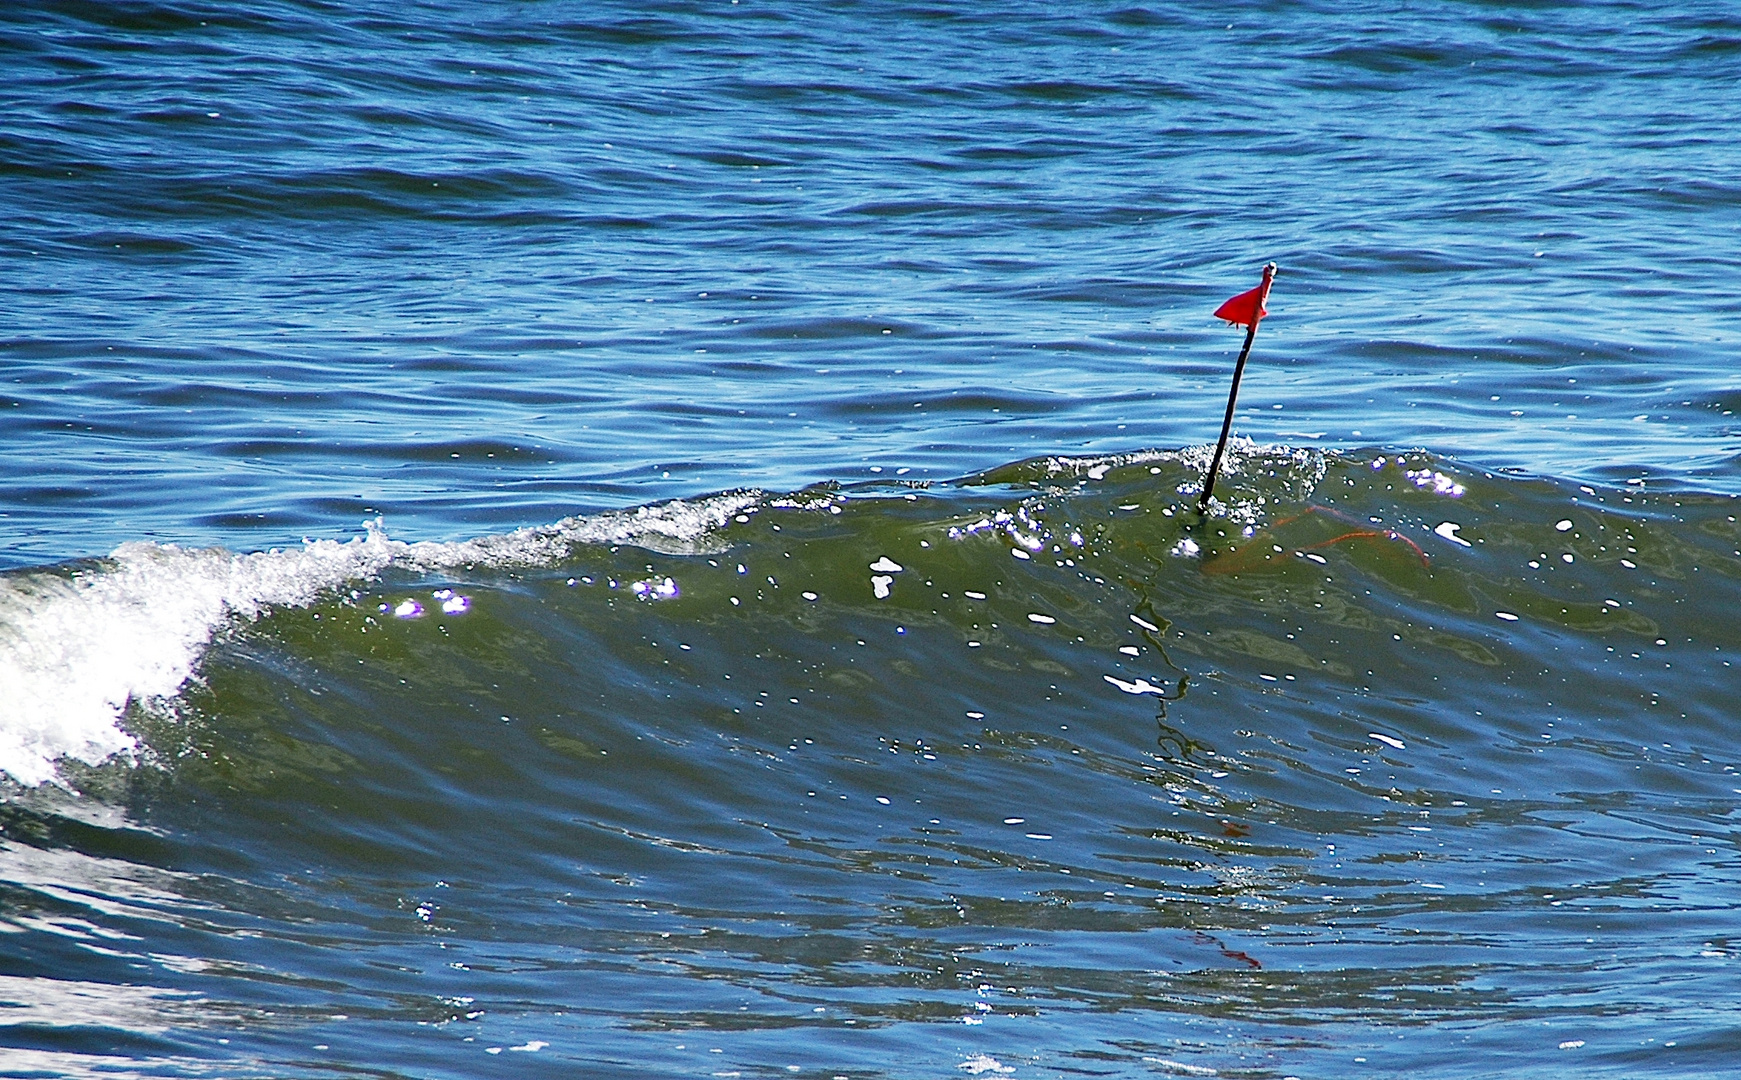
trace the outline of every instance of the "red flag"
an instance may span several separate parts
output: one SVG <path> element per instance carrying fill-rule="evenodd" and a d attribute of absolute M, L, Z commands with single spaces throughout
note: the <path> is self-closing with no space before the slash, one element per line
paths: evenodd
<path fill-rule="evenodd" d="M 1264 306 L 1273 278 L 1274 268 L 1273 264 L 1265 267 L 1261 284 L 1224 302 L 1214 313 L 1215 317 L 1223 319 L 1235 324 L 1250 326 L 1269 314 Z"/>
<path fill-rule="evenodd" d="M 1268 290 L 1263 284 L 1225 301 L 1214 313 L 1215 317 L 1240 325 L 1249 325 L 1268 314 L 1267 309 L 1262 307 L 1264 295 Z"/>

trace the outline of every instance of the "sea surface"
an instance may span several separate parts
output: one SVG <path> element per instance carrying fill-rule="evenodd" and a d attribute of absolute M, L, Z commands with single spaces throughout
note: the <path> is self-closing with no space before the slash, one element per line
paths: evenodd
<path fill-rule="evenodd" d="M 1338 1078 L 1741 1077 L 1741 424 L 1740 13 L 1732 2 L 930 3 L 15 0 L 0 10 L 0 1077 Z M 1208 512 L 1197 507 L 1242 333 L 1210 312 L 1280 264 Z"/>

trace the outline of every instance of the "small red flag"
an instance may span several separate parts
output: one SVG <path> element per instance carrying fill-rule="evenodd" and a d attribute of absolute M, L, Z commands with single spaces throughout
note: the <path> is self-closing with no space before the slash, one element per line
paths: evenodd
<path fill-rule="evenodd" d="M 1267 310 L 1262 305 L 1267 288 L 1261 285 L 1225 301 L 1214 313 L 1215 317 L 1240 325 L 1249 325 L 1268 314 Z"/>
<path fill-rule="evenodd" d="M 1214 312 L 1214 316 L 1238 325 L 1250 326 L 1269 314 L 1264 306 L 1273 279 L 1274 265 L 1265 266 L 1262 284 L 1226 301 Z"/>

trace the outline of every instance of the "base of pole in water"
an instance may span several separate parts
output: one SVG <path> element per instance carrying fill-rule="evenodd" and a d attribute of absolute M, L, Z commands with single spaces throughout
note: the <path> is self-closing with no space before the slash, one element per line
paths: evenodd
<path fill-rule="evenodd" d="M 1244 322 L 1249 328 L 1236 364 L 1219 439 L 1206 477 L 1198 505 L 1199 514 L 1206 512 L 1224 453 L 1236 407 L 1237 396 L 1244 368 L 1255 338 L 1259 322 L 1267 312 L 1264 306 L 1278 266 L 1273 261 L 1264 267 L 1262 281 L 1259 286 L 1231 299 L 1218 308 L 1215 314 L 1237 325 Z"/>

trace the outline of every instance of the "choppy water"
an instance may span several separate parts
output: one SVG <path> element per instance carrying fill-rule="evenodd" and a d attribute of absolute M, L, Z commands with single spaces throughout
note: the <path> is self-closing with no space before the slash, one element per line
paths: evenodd
<path fill-rule="evenodd" d="M 1725 4 L 1310 6 L 775 5 L 752 2 L 666 5 L 22 4 L 0 12 L 0 362 L 0 1004 L 0 1076 L 1393 1076 L 1724 1076 L 1741 1053 L 1734 661 L 1741 553 L 1732 268 L 1741 254 L 1733 112 L 1741 23 Z M 1207 315 L 1272 257 L 1282 264 L 1211 515 L 1192 511 L 1239 336 Z"/>

